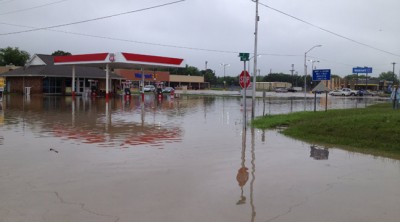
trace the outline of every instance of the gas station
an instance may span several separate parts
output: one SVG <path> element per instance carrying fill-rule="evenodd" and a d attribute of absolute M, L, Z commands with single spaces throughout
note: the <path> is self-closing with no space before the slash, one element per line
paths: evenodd
<path fill-rule="evenodd" d="M 72 96 L 75 97 L 76 90 L 75 81 L 75 66 L 84 66 L 97 67 L 106 70 L 106 86 L 105 93 L 106 101 L 108 101 L 110 92 L 110 80 L 109 76 L 111 70 L 116 69 L 140 69 L 142 81 L 140 83 L 140 87 L 143 98 L 144 92 L 143 90 L 145 77 L 144 72 L 145 68 L 156 67 L 181 67 L 183 59 L 179 58 L 167 57 L 151 55 L 147 55 L 130 53 L 123 52 L 117 53 L 108 53 L 110 52 L 105 53 L 83 54 L 64 56 L 58 56 L 54 57 L 54 65 L 68 65 L 72 66 Z M 124 87 L 129 87 L 129 82 L 124 83 Z M 95 83 L 92 84 L 95 86 Z"/>

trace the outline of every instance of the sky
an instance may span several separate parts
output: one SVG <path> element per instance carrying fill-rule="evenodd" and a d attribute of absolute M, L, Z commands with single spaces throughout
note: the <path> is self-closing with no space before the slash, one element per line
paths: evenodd
<path fill-rule="evenodd" d="M 107 52 L 124 52 L 182 58 L 184 65 L 194 66 L 202 70 L 206 68 L 214 70 L 217 76 L 224 76 L 224 63 L 226 76 L 238 76 L 245 66 L 238 56 L 240 52 L 249 53 L 253 58 L 255 49 L 255 25 L 256 3 L 250 0 L 77 0 L 0 0 L 0 48 L 17 47 L 32 54 L 50 54 L 57 50 L 61 50 L 75 54 L 81 54 Z M 304 75 L 304 59 L 307 52 L 308 75 L 312 64 L 318 69 L 331 69 L 331 73 L 341 76 L 352 74 L 352 67 L 373 67 L 373 72 L 369 76 L 378 77 L 381 72 L 392 71 L 395 61 L 395 73 L 400 76 L 400 0 L 259 0 L 259 16 L 257 40 L 257 68 L 262 76 L 271 73 L 289 73 L 294 64 L 294 74 Z M 251 59 L 250 66 L 253 71 L 253 59 Z"/>

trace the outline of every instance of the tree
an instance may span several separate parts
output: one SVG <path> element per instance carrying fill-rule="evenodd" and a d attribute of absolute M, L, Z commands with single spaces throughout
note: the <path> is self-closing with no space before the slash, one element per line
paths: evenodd
<path fill-rule="evenodd" d="M 210 69 L 206 69 L 208 70 L 202 70 L 201 73 L 204 77 L 205 81 L 205 82 L 209 82 L 211 85 L 215 85 L 217 82 L 217 77 L 216 77 L 214 72 Z"/>
<path fill-rule="evenodd" d="M 8 48 L 4 48 L 0 49 L 0 65 L 5 66 L 3 65 L 8 65 L 12 64 L 18 66 L 24 66 L 26 62 L 30 57 L 30 55 L 28 52 L 20 50 L 19 49 L 18 47 L 13 48 L 11 47 L 6 47 Z"/>
<path fill-rule="evenodd" d="M 54 52 L 50 55 L 55 56 L 62 56 L 73 55 L 69 52 L 65 52 L 61 50 L 58 50 Z"/>
<path fill-rule="evenodd" d="M 397 80 L 398 80 L 396 75 L 393 75 L 395 74 L 391 71 L 387 71 L 389 72 L 383 72 L 379 75 L 379 79 L 382 80 L 392 81 L 397 82 Z"/>

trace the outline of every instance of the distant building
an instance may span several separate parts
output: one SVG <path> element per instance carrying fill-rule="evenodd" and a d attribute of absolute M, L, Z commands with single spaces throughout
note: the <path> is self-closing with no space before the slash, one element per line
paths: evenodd
<path fill-rule="evenodd" d="M 186 87 L 188 89 L 202 89 L 209 88 L 209 83 L 204 82 L 204 76 L 198 76 L 176 75 L 172 75 L 167 71 L 160 71 L 144 70 L 144 79 L 145 85 L 157 83 L 164 83 L 165 86 L 170 86 L 176 88 L 182 88 Z M 142 81 L 142 71 L 140 70 L 118 69 L 115 69 L 114 72 L 119 75 L 124 79 L 132 81 L 134 89 L 139 87 L 139 82 Z"/>
<path fill-rule="evenodd" d="M 265 90 L 268 91 L 273 91 L 277 88 L 291 88 L 292 86 L 292 84 L 287 82 L 256 82 L 256 89 L 257 91 L 261 91 Z"/>

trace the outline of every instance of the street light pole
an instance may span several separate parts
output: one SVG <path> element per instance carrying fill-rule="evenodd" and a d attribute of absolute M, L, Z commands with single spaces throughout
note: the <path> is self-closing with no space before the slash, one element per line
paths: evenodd
<path fill-rule="evenodd" d="M 223 73 L 224 77 L 223 75 L 224 79 L 223 77 L 224 91 L 226 87 L 225 86 L 226 83 L 225 78 L 225 70 L 226 68 L 224 67 L 229 66 L 231 65 L 229 64 L 222 63 L 219 65 L 223 66 L 224 74 Z"/>
<path fill-rule="evenodd" d="M 307 51 L 305 52 L 304 57 L 304 108 L 306 108 L 306 86 L 307 80 L 306 82 L 307 72 L 307 53 L 311 51 L 313 49 L 317 47 L 321 47 L 323 45 L 316 45 L 314 46 Z"/>

